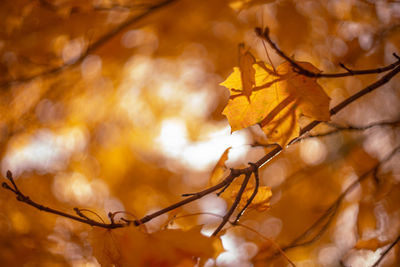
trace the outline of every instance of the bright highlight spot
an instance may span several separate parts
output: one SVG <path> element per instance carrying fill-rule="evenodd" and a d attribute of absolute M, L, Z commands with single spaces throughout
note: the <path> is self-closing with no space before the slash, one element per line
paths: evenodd
<path fill-rule="evenodd" d="M 176 118 L 172 119 L 168 119 L 163 121 L 161 125 L 161 130 L 157 140 L 161 147 L 161 149 L 164 153 L 173 157 L 178 157 L 182 155 L 184 149 L 188 142 L 187 137 L 187 131 L 185 122 Z"/>
<path fill-rule="evenodd" d="M 79 205 L 83 205 L 88 206 L 92 205 L 97 204 L 104 201 L 109 196 L 109 192 L 107 187 L 103 181 L 99 180 L 89 181 L 83 174 L 76 172 L 71 173 L 62 173 L 55 176 L 53 184 L 53 192 L 56 197 L 61 201 L 66 202 L 72 202 Z"/>
<path fill-rule="evenodd" d="M 56 134 L 47 129 L 38 130 L 28 141 L 22 138 L 17 138 L 11 141 L 5 157 L 2 162 L 2 172 L 4 173 L 9 169 L 17 178 L 22 172 L 35 170 L 46 173 L 62 170 L 66 165 L 70 157 L 73 153 L 82 152 L 86 146 L 87 138 L 84 132 L 78 128 L 70 128 L 58 134 Z"/>
<path fill-rule="evenodd" d="M 315 165 L 319 164 L 324 161 L 327 155 L 327 150 L 325 145 L 319 140 L 314 138 L 315 139 L 310 139 L 304 140 L 301 144 L 300 151 L 300 155 L 303 161 L 308 164 L 311 165 Z"/>
<path fill-rule="evenodd" d="M 100 73 L 101 75 L 102 65 L 102 61 L 100 57 L 96 55 L 88 55 L 83 61 L 81 65 L 81 71 L 83 78 L 87 79 L 88 80 L 97 77 Z"/>
<path fill-rule="evenodd" d="M 83 41 L 80 39 L 74 39 L 66 44 L 63 48 L 62 53 L 62 57 L 63 61 L 67 64 L 71 64 L 73 63 L 80 57 L 84 47 Z"/>

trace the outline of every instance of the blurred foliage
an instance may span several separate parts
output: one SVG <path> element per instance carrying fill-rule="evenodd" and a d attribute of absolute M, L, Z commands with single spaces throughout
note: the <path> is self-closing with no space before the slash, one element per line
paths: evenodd
<path fill-rule="evenodd" d="M 240 167 L 257 160 L 271 150 L 261 129 L 255 126 L 232 133 L 223 111 L 229 99 L 229 91 L 219 85 L 238 64 L 238 44 L 244 42 L 254 55 L 274 68 L 284 61 L 254 33 L 254 27 L 269 27 L 271 37 L 284 52 L 298 61 L 307 62 L 325 72 L 340 72 L 339 62 L 351 69 L 377 68 L 395 62 L 392 53 L 400 53 L 400 5 L 399 1 L 341 0 L 240 0 L 200 1 L 178 0 L 157 1 L 113 0 L 15 0 L 0 2 L 0 144 L 2 176 L 11 169 L 21 190 L 37 202 L 64 211 L 77 207 L 89 209 L 106 221 L 108 212 L 122 211 L 116 217 L 138 218 L 176 202 L 182 193 L 192 193 L 203 189 L 222 177 L 229 167 Z M 0 266 L 97 266 L 111 264 L 130 266 L 287 266 L 288 262 L 277 249 L 277 245 L 284 249 L 286 256 L 298 266 L 371 266 L 400 234 L 400 153 L 389 156 L 400 144 L 400 102 L 399 77 L 394 77 L 392 81 L 355 102 L 311 131 L 311 136 L 289 147 L 259 170 L 264 195 L 259 201 L 263 211 L 254 206 L 244 213 L 238 226 L 228 225 L 217 238 L 206 238 L 216 227 L 232 202 L 231 191 L 218 196 L 212 194 L 153 220 L 143 226 L 107 231 L 36 210 L 16 200 L 10 192 L 3 190 L 0 195 Z M 318 79 L 318 83 L 330 98 L 330 108 L 383 76 L 374 74 L 336 79 Z M 400 260 L 398 243 L 384 258 L 381 266 L 398 266 Z M 97 219 L 93 213 L 87 212 L 86 216 Z M 321 218 L 320 225 L 313 226 Z"/>

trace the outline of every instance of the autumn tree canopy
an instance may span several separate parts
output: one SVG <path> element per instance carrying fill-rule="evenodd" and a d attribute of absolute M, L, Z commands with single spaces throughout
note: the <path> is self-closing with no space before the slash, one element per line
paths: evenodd
<path fill-rule="evenodd" d="M 0 164 L 3 187 L 0 194 L 0 266 L 7 266 L 361 266 L 399 266 L 400 213 L 400 2 L 393 0 L 232 0 L 210 1 L 168 0 L 155 1 L 115 0 L 15 0 L 0 2 Z"/>

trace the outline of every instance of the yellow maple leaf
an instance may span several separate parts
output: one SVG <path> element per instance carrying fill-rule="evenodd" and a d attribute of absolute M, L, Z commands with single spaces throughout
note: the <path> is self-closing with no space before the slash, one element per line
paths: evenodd
<path fill-rule="evenodd" d="M 290 63 L 286 62 L 278 66 L 275 73 L 272 70 L 266 63 L 258 62 L 252 66 L 254 70 L 254 85 L 252 89 L 246 88 L 246 92 L 244 92 L 244 87 L 248 87 L 249 81 L 242 81 L 243 76 L 240 68 L 234 68 L 234 72 L 220 85 L 227 87 L 230 91 L 231 96 L 228 103 L 223 112 L 227 117 L 232 130 L 234 131 L 248 127 L 255 124 L 259 124 L 268 137 L 270 143 L 277 143 L 283 147 L 291 140 L 299 135 L 300 127 L 298 123 L 298 118 L 303 115 L 315 120 L 326 121 L 330 120 L 329 105 L 330 99 L 314 78 L 307 77 L 294 71 Z M 306 62 L 296 62 L 303 68 L 313 72 L 319 72 L 319 70 L 311 64 Z"/>

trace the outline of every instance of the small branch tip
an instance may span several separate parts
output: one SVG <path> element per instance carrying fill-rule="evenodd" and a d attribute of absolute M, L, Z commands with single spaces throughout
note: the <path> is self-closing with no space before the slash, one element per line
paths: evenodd
<path fill-rule="evenodd" d="M 2 185 L 2 187 L 9 190 L 14 191 L 6 182 L 3 182 Z"/>

